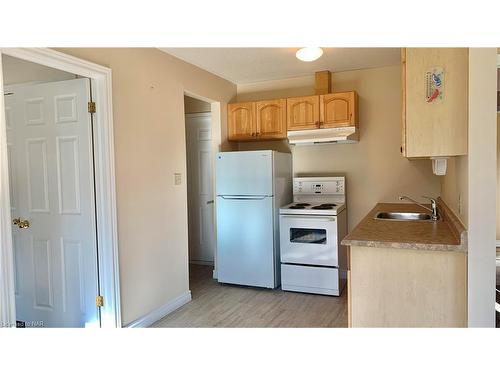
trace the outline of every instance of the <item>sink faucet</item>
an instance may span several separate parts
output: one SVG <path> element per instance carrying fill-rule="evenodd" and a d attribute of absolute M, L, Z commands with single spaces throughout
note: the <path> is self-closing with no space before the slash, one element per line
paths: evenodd
<path fill-rule="evenodd" d="M 430 200 L 431 204 L 431 208 L 429 208 L 423 205 L 418 202 L 407 196 L 401 196 L 400 195 L 399 200 L 408 200 L 427 210 L 429 210 L 432 214 L 430 219 L 434 221 L 438 220 L 438 215 L 436 199 L 431 197 L 426 196 L 422 196 L 422 197 Z"/>

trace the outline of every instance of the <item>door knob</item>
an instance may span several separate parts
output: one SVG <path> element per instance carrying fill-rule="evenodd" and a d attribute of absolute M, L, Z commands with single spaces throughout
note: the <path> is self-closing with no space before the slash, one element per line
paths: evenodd
<path fill-rule="evenodd" d="M 214 200 L 210 200 L 205 203 L 207 204 L 213 204 L 214 202 Z"/>
<path fill-rule="evenodd" d="M 13 225 L 17 225 L 20 229 L 25 229 L 29 228 L 30 224 L 28 220 L 22 220 L 20 217 L 18 218 L 13 219 Z"/>

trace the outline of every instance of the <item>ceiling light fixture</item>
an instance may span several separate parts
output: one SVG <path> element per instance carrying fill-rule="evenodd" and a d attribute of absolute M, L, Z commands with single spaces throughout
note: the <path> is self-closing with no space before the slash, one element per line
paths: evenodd
<path fill-rule="evenodd" d="M 319 47 L 305 47 L 300 49 L 296 52 L 296 56 L 299 60 L 308 62 L 317 60 L 317 59 L 321 57 L 323 53 L 323 50 Z"/>

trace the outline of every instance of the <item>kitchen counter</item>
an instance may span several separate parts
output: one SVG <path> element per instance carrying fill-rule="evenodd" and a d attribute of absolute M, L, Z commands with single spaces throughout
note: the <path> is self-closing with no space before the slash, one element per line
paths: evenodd
<path fill-rule="evenodd" d="M 424 250 L 450 251 L 467 252 L 467 231 L 458 219 L 442 200 L 438 198 L 438 212 L 441 218 L 437 221 L 396 221 L 375 219 L 375 215 L 379 212 L 407 212 L 430 213 L 416 204 L 394 203 L 378 203 L 365 217 L 348 236 L 343 239 L 342 245 L 367 247 Z"/>
<path fill-rule="evenodd" d="M 467 231 L 442 200 L 438 199 L 438 213 L 441 218 L 437 221 L 391 221 L 374 219 L 377 212 L 410 212 L 427 213 L 425 209 L 414 204 L 393 203 L 378 203 L 342 242 L 348 249 L 349 258 L 347 275 L 348 281 L 348 322 L 350 327 L 467 327 Z"/>

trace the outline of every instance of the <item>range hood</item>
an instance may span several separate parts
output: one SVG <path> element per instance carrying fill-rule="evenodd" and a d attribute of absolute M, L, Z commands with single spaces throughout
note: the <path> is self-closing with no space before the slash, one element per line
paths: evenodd
<path fill-rule="evenodd" d="M 288 140 L 290 144 L 299 145 L 333 143 L 356 143 L 359 139 L 359 133 L 357 127 L 353 126 L 344 127 L 321 129 L 304 130 L 288 131 L 287 134 Z"/>

